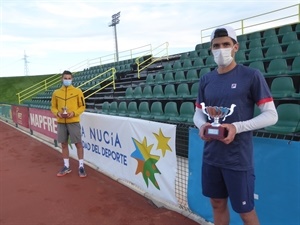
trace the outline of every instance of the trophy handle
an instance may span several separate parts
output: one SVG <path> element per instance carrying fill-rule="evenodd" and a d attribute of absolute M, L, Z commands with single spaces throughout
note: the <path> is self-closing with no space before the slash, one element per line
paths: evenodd
<path fill-rule="evenodd" d="M 222 121 L 225 121 L 226 117 L 230 116 L 234 111 L 234 108 L 237 106 L 235 104 L 231 104 L 231 106 L 229 110 L 229 113 L 226 115 L 224 117 Z"/>
<path fill-rule="evenodd" d="M 209 120 L 211 120 L 211 119 L 210 115 L 206 112 L 205 107 L 206 109 L 205 104 L 203 101 L 201 104 L 200 102 L 200 104 L 202 108 L 202 112 L 206 115 L 207 115 Z"/>

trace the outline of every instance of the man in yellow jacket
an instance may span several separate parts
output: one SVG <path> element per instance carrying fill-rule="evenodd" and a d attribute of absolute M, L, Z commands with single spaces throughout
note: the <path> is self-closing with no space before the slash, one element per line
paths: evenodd
<path fill-rule="evenodd" d="M 80 115 L 85 111 L 85 103 L 84 96 L 82 92 L 79 88 L 75 88 L 72 84 L 72 72 L 65 70 L 62 75 L 62 87 L 54 91 L 52 96 L 51 105 L 51 110 L 53 114 L 57 117 L 57 140 L 62 146 L 62 154 L 64 163 L 64 167 L 57 173 L 57 176 L 61 177 L 71 172 L 69 161 L 69 154 L 68 141 L 70 138 L 70 142 L 75 144 L 79 161 L 78 173 L 80 177 L 87 177 L 84 167 L 83 158 L 84 155 L 81 137 L 80 119 Z"/>

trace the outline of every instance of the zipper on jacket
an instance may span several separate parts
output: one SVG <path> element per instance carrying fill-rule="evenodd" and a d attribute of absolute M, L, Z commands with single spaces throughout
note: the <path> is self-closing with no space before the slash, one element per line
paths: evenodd
<path fill-rule="evenodd" d="M 67 106 L 67 87 L 65 85 L 65 107 L 68 111 L 66 104 Z M 65 118 L 65 122 L 66 124 L 66 119 L 68 118 Z"/>

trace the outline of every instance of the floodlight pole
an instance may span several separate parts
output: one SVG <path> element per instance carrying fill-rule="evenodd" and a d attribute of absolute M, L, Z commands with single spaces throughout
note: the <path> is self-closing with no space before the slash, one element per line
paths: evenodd
<path fill-rule="evenodd" d="M 119 21 L 120 16 L 120 12 L 117 13 L 113 15 L 112 16 L 112 21 L 110 25 L 109 23 L 109 27 L 112 27 L 113 25 L 114 29 L 115 41 L 116 54 L 116 58 L 117 62 L 119 61 L 118 48 L 117 38 L 117 34 L 116 25 L 119 24 L 120 20 Z"/>

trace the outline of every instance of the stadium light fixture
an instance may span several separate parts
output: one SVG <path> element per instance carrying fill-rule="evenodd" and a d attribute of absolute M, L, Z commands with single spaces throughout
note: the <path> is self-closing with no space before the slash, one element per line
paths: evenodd
<path fill-rule="evenodd" d="M 119 17 L 120 19 L 120 12 L 117 13 L 112 15 L 112 20 L 110 24 L 109 23 L 109 27 L 114 27 L 115 42 L 116 54 L 116 60 L 118 63 L 119 59 L 118 49 L 117 34 L 116 25 L 119 24 L 120 20 Z"/>

